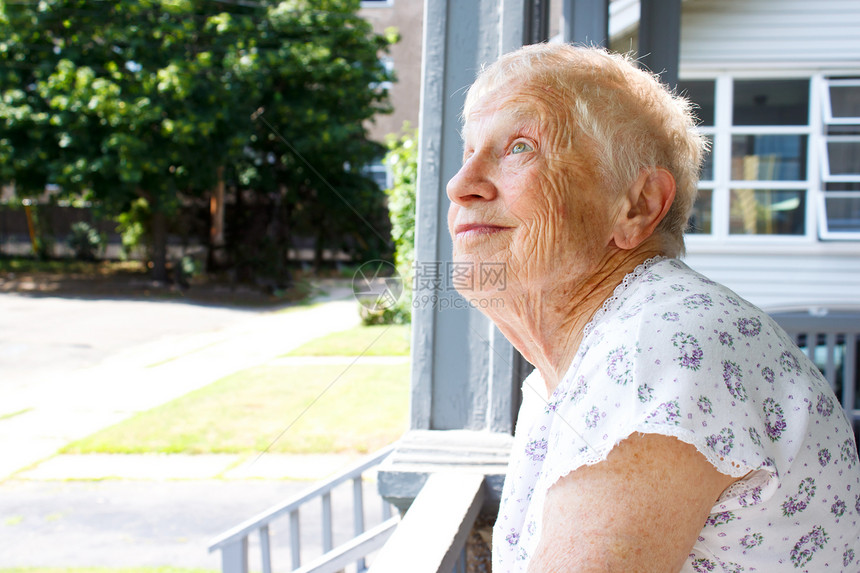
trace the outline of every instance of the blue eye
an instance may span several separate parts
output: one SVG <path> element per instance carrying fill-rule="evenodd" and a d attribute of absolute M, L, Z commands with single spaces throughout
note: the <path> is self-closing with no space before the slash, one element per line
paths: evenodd
<path fill-rule="evenodd" d="M 533 151 L 533 148 L 525 142 L 518 142 L 513 145 L 511 152 L 513 154 L 517 154 L 530 151 Z"/>

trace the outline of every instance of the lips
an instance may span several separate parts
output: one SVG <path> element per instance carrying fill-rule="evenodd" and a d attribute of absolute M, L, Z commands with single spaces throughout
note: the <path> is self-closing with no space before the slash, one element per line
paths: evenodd
<path fill-rule="evenodd" d="M 477 237 L 483 235 L 490 235 L 511 229 L 508 227 L 486 223 L 467 223 L 458 225 L 455 228 L 455 237 L 460 238 Z"/>

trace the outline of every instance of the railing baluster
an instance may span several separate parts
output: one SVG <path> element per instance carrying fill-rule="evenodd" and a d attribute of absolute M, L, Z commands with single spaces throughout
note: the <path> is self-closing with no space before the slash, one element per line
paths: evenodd
<path fill-rule="evenodd" d="M 246 535 L 222 547 L 222 573 L 248 573 L 248 540 Z"/>
<path fill-rule="evenodd" d="M 293 570 L 299 568 L 301 564 L 300 549 L 300 532 L 299 509 L 297 508 L 289 512 L 290 527 L 291 566 Z"/>
<path fill-rule="evenodd" d="M 364 522 L 363 491 L 363 483 L 362 476 L 360 475 L 353 479 L 353 501 L 354 523 L 354 535 L 357 537 L 363 533 L 365 529 Z M 366 570 L 365 560 L 363 557 L 356 561 L 357 572 Z"/>
<path fill-rule="evenodd" d="M 382 520 L 386 520 L 390 518 L 392 514 L 391 504 L 389 503 L 383 498 L 382 500 Z"/>
<path fill-rule="evenodd" d="M 331 493 L 328 492 L 322 495 L 322 537 L 323 553 L 326 553 L 332 549 L 333 545 L 332 505 L 331 500 Z"/>
<path fill-rule="evenodd" d="M 362 481 L 363 473 L 379 465 L 394 449 L 393 444 L 360 461 L 332 479 L 241 523 L 212 541 L 209 547 L 209 552 L 221 550 L 222 573 L 248 573 L 248 536 L 255 533 L 260 535 L 263 572 L 271 572 L 271 545 L 269 524 L 275 519 L 289 514 L 291 561 L 291 570 L 297 569 L 331 573 L 342 569 L 345 564 L 355 562 L 364 570 L 365 562 L 363 558 L 358 558 L 379 548 L 395 528 L 399 519 L 391 519 L 391 510 L 383 500 L 383 513 L 388 519 L 383 526 L 377 526 L 365 535 Z M 301 567 L 301 535 L 299 511 L 302 506 L 318 497 L 322 498 L 323 510 L 323 555 L 316 559 L 313 566 Z M 356 537 L 334 548 L 332 490 L 351 479 L 353 483 L 353 506 Z M 337 562 L 338 566 L 333 569 L 330 564 Z"/>
<path fill-rule="evenodd" d="M 263 573 L 271 573 L 271 559 L 270 544 L 269 525 L 263 525 L 259 530 L 261 558 L 262 568 Z"/>
<path fill-rule="evenodd" d="M 843 376 L 842 405 L 853 424 L 855 417 L 854 413 L 856 406 L 855 402 L 857 389 L 856 372 L 858 367 L 856 350 L 860 333 L 856 332 L 845 332 L 845 347 Z"/>
<path fill-rule="evenodd" d="M 835 391 L 836 389 L 836 379 L 837 381 L 835 362 L 836 334 L 832 332 L 828 332 L 825 337 L 826 347 L 826 378 L 831 388 Z"/>

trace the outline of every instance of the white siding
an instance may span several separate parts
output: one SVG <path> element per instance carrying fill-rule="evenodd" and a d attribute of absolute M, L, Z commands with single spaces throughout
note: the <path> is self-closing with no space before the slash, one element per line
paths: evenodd
<path fill-rule="evenodd" d="M 681 33 L 681 76 L 695 70 L 797 68 L 832 68 L 857 67 L 860 62 L 860 0 L 687 0 L 683 5 Z"/>
<path fill-rule="evenodd" d="M 693 268 L 714 280 L 731 288 L 744 298 L 768 311 L 815 308 L 844 309 L 860 309 L 860 256 L 851 252 L 834 253 L 823 250 L 816 253 L 792 253 L 785 251 L 764 255 L 755 253 L 727 252 L 688 252 L 685 262 Z"/>

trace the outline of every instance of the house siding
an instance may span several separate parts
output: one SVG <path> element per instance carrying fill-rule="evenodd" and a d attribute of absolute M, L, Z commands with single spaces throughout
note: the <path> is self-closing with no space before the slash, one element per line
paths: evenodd
<path fill-rule="evenodd" d="M 860 309 L 860 253 L 829 253 L 823 250 L 818 253 L 803 254 L 791 253 L 764 254 L 758 253 L 702 253 L 688 252 L 685 261 L 688 265 L 710 278 L 727 286 L 749 301 L 769 312 L 810 309 Z"/>
<path fill-rule="evenodd" d="M 857 67 L 860 57 L 860 3 L 854 0 L 688 0 L 683 5 L 681 33 L 681 75 L 699 70 L 722 70 L 790 68 L 828 68 Z"/>

